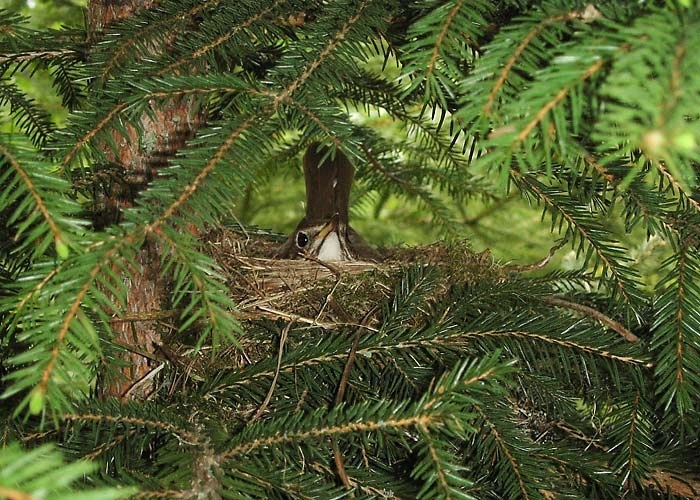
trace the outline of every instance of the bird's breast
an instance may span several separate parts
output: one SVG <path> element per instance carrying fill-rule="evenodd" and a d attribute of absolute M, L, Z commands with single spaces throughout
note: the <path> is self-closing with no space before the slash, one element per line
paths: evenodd
<path fill-rule="evenodd" d="M 322 261 L 326 262 L 347 260 L 341 245 L 337 231 L 331 231 L 324 239 L 319 249 L 317 258 Z"/>

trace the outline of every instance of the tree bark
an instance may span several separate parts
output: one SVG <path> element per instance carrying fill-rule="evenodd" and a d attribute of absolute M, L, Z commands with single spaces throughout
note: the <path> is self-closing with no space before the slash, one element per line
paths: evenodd
<path fill-rule="evenodd" d="M 120 149 L 117 155 L 105 144 L 104 149 L 110 164 L 117 171 L 108 176 L 114 181 L 110 189 L 98 203 L 101 208 L 94 222 L 97 227 L 118 223 L 122 209 L 133 205 L 142 190 L 158 176 L 158 172 L 193 135 L 203 122 L 203 111 L 188 100 L 151 104 L 151 115 L 145 114 L 141 117 L 142 136 L 134 126 L 126 125 L 125 133 L 114 129 L 113 136 Z M 148 376 L 154 368 L 155 351 L 162 342 L 162 335 L 169 327 L 158 313 L 169 308 L 168 285 L 160 270 L 162 249 L 156 241 L 147 241 L 136 259 L 135 269 L 131 269 L 134 279 L 127 281 L 128 290 L 126 307 L 123 313 L 128 321 L 115 321 L 112 325 L 114 343 L 123 349 L 121 356 L 124 365 L 121 379 L 103 380 L 101 394 L 128 399 L 146 399 L 155 389 L 156 380 Z M 91 0 L 88 5 L 88 19 L 89 41 L 98 41 L 104 28 L 141 10 L 151 8 L 156 2 L 152 0 Z M 172 40 L 163 40 L 161 45 L 153 51 L 167 50 Z"/>

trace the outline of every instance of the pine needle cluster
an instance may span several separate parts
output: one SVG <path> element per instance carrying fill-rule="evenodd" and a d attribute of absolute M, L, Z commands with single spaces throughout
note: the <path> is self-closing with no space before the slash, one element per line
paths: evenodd
<path fill-rule="evenodd" d="M 700 368 L 700 202 L 697 171 L 700 160 L 700 9 L 691 1 L 628 2 L 433 0 L 271 1 L 163 0 L 111 23 L 89 22 L 85 30 L 35 31 L 18 16 L 0 10 L 0 101 L 15 132 L 0 135 L 0 419 L 0 496 L 19 499 L 53 490 L 54 498 L 288 498 L 699 498 Z M 580 270 L 529 272 L 542 266 L 502 266 L 450 246 L 446 266 L 413 262 L 394 268 L 368 313 L 329 324 L 239 314 L 223 269 L 200 237 L 223 223 L 256 180 L 272 175 L 313 141 L 322 141 L 350 157 L 370 197 L 393 195 L 421 204 L 448 233 L 456 223 L 451 206 L 509 191 L 538 206 L 558 248 L 569 246 L 580 259 Z M 124 352 L 139 350 L 114 334 L 115 324 L 128 324 L 131 337 L 138 340 L 144 315 L 164 330 L 162 338 L 191 349 L 149 351 L 153 389 L 146 398 L 108 397 L 107 387 L 124 375 Z M 630 251 L 607 222 L 621 219 L 626 231 L 662 240 L 669 250 L 652 290 L 633 266 Z M 17 71 L 47 71 L 70 116 L 60 127 L 12 78 Z M 153 281 L 162 300 L 150 310 L 130 310 L 145 278 Z M 388 117 L 402 133 L 391 136 L 354 117 L 359 111 Z M 117 9 L 114 2 L 90 2 L 91 16 Z M 65 465 L 55 448 L 75 462 Z"/>

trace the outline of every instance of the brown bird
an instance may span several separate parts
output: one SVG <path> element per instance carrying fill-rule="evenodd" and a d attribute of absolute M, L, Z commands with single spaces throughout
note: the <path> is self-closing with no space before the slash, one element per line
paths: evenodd
<path fill-rule="evenodd" d="M 350 227 L 348 222 L 349 200 L 354 174 L 354 168 L 348 159 L 340 150 L 336 150 L 334 158 L 329 148 L 318 143 L 311 143 L 308 147 L 303 159 L 306 189 L 306 213 L 293 232 L 277 253 L 278 258 L 297 258 L 304 255 L 326 262 L 362 260 L 379 260 L 379 254 L 367 244 L 355 230 Z"/>

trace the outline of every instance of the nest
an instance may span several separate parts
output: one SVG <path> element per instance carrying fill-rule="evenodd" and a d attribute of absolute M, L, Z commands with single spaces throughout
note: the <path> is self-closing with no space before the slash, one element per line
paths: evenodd
<path fill-rule="evenodd" d="M 411 266 L 433 266 L 441 269 L 444 282 L 442 286 L 445 290 L 457 281 L 463 283 L 498 271 L 488 252 L 474 254 L 466 244 L 455 245 L 436 244 L 422 247 L 389 249 L 381 252 L 384 257 L 381 262 L 356 261 L 327 263 L 306 259 L 291 260 L 271 258 L 282 243 L 272 235 L 258 232 L 254 234 L 233 228 L 219 228 L 208 237 L 210 252 L 224 271 L 231 295 L 238 305 L 238 315 L 243 320 L 253 320 L 262 318 L 283 319 L 329 327 L 339 324 L 358 324 L 368 312 L 391 297 L 394 289 L 406 269 Z"/>
<path fill-rule="evenodd" d="M 330 332 L 348 329 L 375 331 L 379 327 L 385 307 L 390 307 L 397 289 L 405 287 L 407 273 L 412 270 L 431 273 L 430 297 L 425 297 L 426 309 L 403 326 L 409 328 L 430 320 L 430 304 L 448 298 L 454 286 L 464 286 L 484 280 L 501 281 L 508 273 L 495 263 L 488 252 L 474 253 L 466 243 L 436 244 L 420 247 L 385 249 L 381 253 L 384 257 L 381 262 L 364 262 L 360 261 L 327 263 L 305 259 L 291 260 L 272 257 L 284 241 L 274 234 L 221 226 L 202 237 L 208 248 L 202 249 L 217 262 L 223 273 L 229 294 L 237 308 L 232 312 L 244 326 L 245 335 L 237 336 L 237 343 L 219 352 L 213 358 L 202 353 L 191 359 L 192 343 L 199 338 L 198 322 L 183 336 L 174 336 L 158 346 L 164 356 L 188 376 L 168 379 L 174 385 L 167 390 L 176 391 L 175 387 L 190 378 L 203 380 L 215 377 L 218 372 L 242 367 L 258 360 L 279 357 L 284 345 L 317 340 L 317 327 Z M 293 339 L 284 340 L 292 325 L 312 327 L 298 329 Z M 269 334 L 272 322 L 274 331 L 279 331 L 279 336 Z"/>

